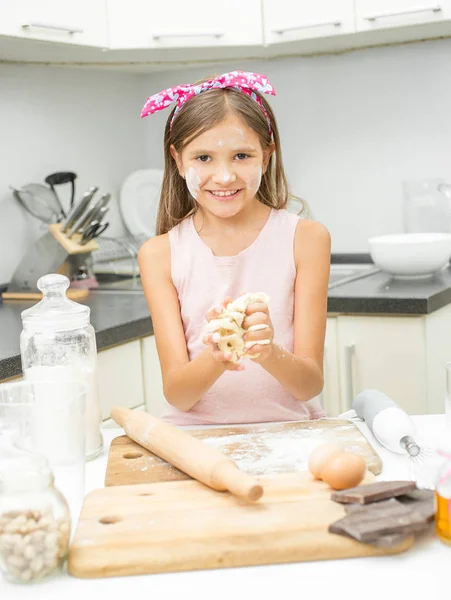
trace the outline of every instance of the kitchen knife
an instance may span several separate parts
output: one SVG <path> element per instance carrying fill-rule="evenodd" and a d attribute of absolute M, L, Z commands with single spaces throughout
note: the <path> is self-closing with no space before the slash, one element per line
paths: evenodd
<path fill-rule="evenodd" d="M 101 207 L 96 206 L 96 209 L 92 212 L 90 220 L 88 223 L 84 223 L 80 228 L 78 232 L 83 234 L 85 230 L 93 221 L 97 221 L 101 223 L 104 217 L 109 210 L 110 209 L 106 206 L 99 206 Z"/>
<path fill-rule="evenodd" d="M 106 193 L 101 196 L 99 200 L 90 204 L 88 208 L 72 226 L 67 233 L 67 237 L 71 237 L 74 233 L 79 232 L 83 233 L 83 228 L 87 226 L 94 218 L 98 213 L 99 210 L 107 204 L 111 197 L 110 193 Z"/>
<path fill-rule="evenodd" d="M 102 222 L 95 220 L 90 223 L 87 228 L 85 228 L 80 241 L 80 245 L 85 245 L 89 241 L 97 237 L 106 230 L 109 225 L 109 222 Z"/>
<path fill-rule="evenodd" d="M 92 199 L 97 192 L 99 188 L 95 186 L 91 186 L 84 194 L 80 202 L 74 205 L 70 211 L 64 223 L 63 222 L 62 232 L 65 233 L 73 226 L 85 211 L 88 207 Z"/>

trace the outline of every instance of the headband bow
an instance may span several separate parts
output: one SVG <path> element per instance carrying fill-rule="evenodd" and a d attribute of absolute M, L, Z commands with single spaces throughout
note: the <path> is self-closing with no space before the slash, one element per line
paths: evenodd
<path fill-rule="evenodd" d="M 184 104 L 191 98 L 206 90 L 217 88 L 235 88 L 249 96 L 260 105 L 268 121 L 269 131 L 272 131 L 270 119 L 268 114 L 260 98 L 255 92 L 275 95 L 275 90 L 265 75 L 256 73 L 240 71 L 232 71 L 211 79 L 199 84 L 184 84 L 166 89 L 149 97 L 146 101 L 141 112 L 141 118 L 145 117 L 156 112 L 165 109 L 176 101 L 176 108 L 170 125 L 177 114 Z"/>

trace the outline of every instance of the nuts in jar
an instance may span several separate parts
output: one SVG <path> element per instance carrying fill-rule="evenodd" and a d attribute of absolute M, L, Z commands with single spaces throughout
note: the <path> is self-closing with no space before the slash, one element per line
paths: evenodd
<path fill-rule="evenodd" d="M 58 568 L 65 558 L 68 550 L 70 534 L 70 518 L 66 516 L 58 519 L 49 511 L 32 510 L 28 511 L 10 511 L 0 516 L 0 566 L 9 580 L 26 582 L 40 579 L 52 573 Z"/>

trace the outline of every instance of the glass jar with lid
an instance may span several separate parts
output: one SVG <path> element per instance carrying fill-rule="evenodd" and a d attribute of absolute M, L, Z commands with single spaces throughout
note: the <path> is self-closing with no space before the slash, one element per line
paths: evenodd
<path fill-rule="evenodd" d="M 68 278 L 59 274 L 48 274 L 38 279 L 37 286 L 43 293 L 42 300 L 30 308 L 22 312 L 22 323 L 23 327 L 20 337 L 20 349 L 24 379 L 30 381 L 57 381 L 80 380 L 86 385 L 85 428 L 86 458 L 90 459 L 96 456 L 102 451 L 103 443 L 101 432 L 101 414 L 97 383 L 97 350 L 95 332 L 90 322 L 90 308 L 69 299 L 65 293 L 70 283 Z"/>
<path fill-rule="evenodd" d="M 41 580 L 56 572 L 63 564 L 67 556 L 70 541 L 71 529 L 70 512 L 65 498 L 55 487 L 52 473 L 45 458 L 39 455 L 16 450 L 6 450 L 3 445 L 0 472 L 0 569 L 8 581 L 15 583 L 30 583 Z"/>

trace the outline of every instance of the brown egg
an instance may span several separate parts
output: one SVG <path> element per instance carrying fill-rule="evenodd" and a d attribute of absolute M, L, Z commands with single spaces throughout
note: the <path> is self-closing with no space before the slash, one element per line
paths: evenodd
<path fill-rule="evenodd" d="M 339 490 L 351 488 L 358 485 L 364 478 L 366 471 L 366 463 L 362 456 L 349 452 L 342 452 L 331 457 L 324 465 L 321 471 L 321 479 L 328 484 L 332 489 Z"/>
<path fill-rule="evenodd" d="M 324 465 L 334 456 L 344 451 L 341 444 L 334 442 L 325 442 L 316 447 L 310 454 L 308 458 L 308 466 L 309 470 L 316 479 L 321 479 L 321 471 Z"/>

